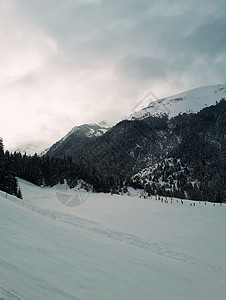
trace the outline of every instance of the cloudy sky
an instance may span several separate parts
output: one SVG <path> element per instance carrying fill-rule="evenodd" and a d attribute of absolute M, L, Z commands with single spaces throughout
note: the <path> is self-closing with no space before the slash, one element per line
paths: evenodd
<path fill-rule="evenodd" d="M 159 98 L 203 85 L 226 83 L 226 0 L 73 0 L 0 0 L 0 102 L 1 106 L 0 134 L 3 138 L 6 148 L 11 149 L 25 143 L 51 144 L 66 134 L 73 126 L 85 123 L 99 122 L 104 119 L 113 124 L 128 115 L 147 92 L 151 91 Z"/>

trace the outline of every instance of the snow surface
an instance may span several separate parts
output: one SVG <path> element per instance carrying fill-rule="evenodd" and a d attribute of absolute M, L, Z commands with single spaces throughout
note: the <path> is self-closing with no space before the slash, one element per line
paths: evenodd
<path fill-rule="evenodd" d="M 184 206 L 174 199 L 172 204 L 162 203 L 152 198 L 144 199 L 137 196 L 119 196 L 107 194 L 97 194 L 87 193 L 88 198 L 81 206 L 73 208 L 65 207 L 57 199 L 55 191 L 63 187 L 41 188 L 33 185 L 23 180 L 18 180 L 25 200 L 20 200 L 8 195 L 7 200 L 4 193 L 0 193 L 0 235 L 1 239 L 0 248 L 0 299 L 157 299 L 172 300 L 191 299 L 224 300 L 226 292 L 226 207 L 212 204 L 196 203 L 196 207 L 190 206 L 190 201 L 184 201 Z M 65 191 L 65 193 L 79 193 L 79 191 Z"/>
<path fill-rule="evenodd" d="M 38 144 L 26 144 L 15 147 L 17 148 L 11 149 L 11 152 L 15 152 L 24 154 L 32 156 L 33 155 L 36 153 L 37 154 L 40 156 L 45 155 L 49 149 L 50 148 L 46 148 L 46 143 L 42 143 Z"/>
<path fill-rule="evenodd" d="M 89 137 L 97 137 L 102 135 L 112 127 L 106 123 L 108 122 L 104 121 L 102 121 L 98 124 L 94 123 L 85 124 L 73 127 L 66 136 L 65 136 L 59 141 L 62 143 L 64 141 L 71 135 L 77 131 L 80 131 L 85 125 L 86 129 L 86 136 Z"/>
<path fill-rule="evenodd" d="M 183 92 L 176 95 L 165 98 L 160 99 L 153 101 L 146 107 L 138 111 L 137 111 L 128 118 L 129 120 L 142 119 L 154 115 L 158 116 L 166 114 L 170 117 L 173 117 L 182 113 L 195 113 L 199 111 L 205 107 L 210 106 L 214 104 L 222 98 L 226 98 L 226 85 L 221 84 L 219 85 L 214 85 L 201 87 Z"/>

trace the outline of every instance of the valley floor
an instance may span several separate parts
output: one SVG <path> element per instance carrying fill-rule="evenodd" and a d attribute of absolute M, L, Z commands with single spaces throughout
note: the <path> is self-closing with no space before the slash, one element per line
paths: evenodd
<path fill-rule="evenodd" d="M 72 191 L 63 191 L 84 200 L 81 206 L 71 207 L 63 205 L 56 193 L 63 187 L 47 188 L 41 188 L 19 179 L 24 200 L 18 200 L 10 196 L 6 199 L 4 194 L 0 193 L 0 299 L 159 299 L 176 300 L 187 299 L 196 300 L 200 299 L 221 300 L 225 298 L 226 288 L 226 206 L 198 203 L 194 206 L 190 206 L 190 201 L 184 201 L 183 205 L 174 199 L 172 204 L 162 203 L 153 199 L 144 199 L 137 196 L 131 197 L 106 194 L 88 194 Z"/>

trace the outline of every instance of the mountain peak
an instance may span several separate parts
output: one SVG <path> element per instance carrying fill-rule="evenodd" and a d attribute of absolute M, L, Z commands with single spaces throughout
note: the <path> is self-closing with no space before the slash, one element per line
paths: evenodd
<path fill-rule="evenodd" d="M 106 121 L 102 121 L 98 124 L 92 123 L 79 125 L 72 128 L 67 135 L 53 145 L 52 146 L 47 153 L 47 154 L 52 155 L 56 155 L 56 152 L 59 156 L 62 152 L 61 148 L 62 150 L 63 148 L 66 152 L 70 150 L 70 147 L 73 147 L 73 145 L 79 146 L 91 139 L 94 139 L 102 135 L 110 129 L 111 127 L 112 126 L 108 125 Z"/>
<path fill-rule="evenodd" d="M 75 132 L 83 134 L 88 137 L 100 136 L 101 135 L 111 128 L 111 126 L 106 123 L 108 122 L 104 121 L 101 121 L 99 124 L 93 123 L 84 124 L 73 127 L 69 132 L 62 140 L 64 140 L 69 136 L 72 134 L 76 133 Z"/>
<path fill-rule="evenodd" d="M 102 120 L 98 125 L 102 127 L 108 128 L 112 127 L 106 122 L 108 121 Z"/>

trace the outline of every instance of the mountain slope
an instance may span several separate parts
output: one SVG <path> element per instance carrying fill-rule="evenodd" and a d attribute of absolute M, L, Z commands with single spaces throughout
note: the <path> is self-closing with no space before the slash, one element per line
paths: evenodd
<path fill-rule="evenodd" d="M 226 121 L 226 100 L 222 101 L 216 105 L 206 108 L 196 114 L 183 114 L 169 120 L 166 116 L 160 117 L 150 117 L 143 120 L 123 121 L 119 123 L 99 138 L 92 140 L 68 153 L 73 159 L 76 164 L 86 171 L 82 174 L 84 180 L 90 183 L 99 191 L 117 191 L 129 185 L 144 188 L 153 194 L 155 190 L 161 195 L 172 195 L 180 197 L 218 202 L 225 201 L 224 190 L 224 167 L 222 163 L 222 153 L 225 143 Z"/>
<path fill-rule="evenodd" d="M 98 124 L 84 124 L 79 126 L 75 126 L 67 135 L 50 147 L 50 148 L 46 153 L 47 155 L 52 156 L 56 156 L 61 157 L 69 155 L 73 150 L 89 141 L 89 140 L 93 140 L 102 135 L 110 129 L 110 125 L 109 125 L 104 121 L 103 121 Z"/>
<path fill-rule="evenodd" d="M 226 201 L 226 162 L 224 156 L 226 149 L 226 101 L 221 101 L 218 105 L 209 107 L 204 109 L 197 114 L 175 117 L 171 122 L 171 130 L 177 138 L 177 142 L 168 152 L 166 156 L 155 164 L 147 166 L 133 177 L 134 182 L 138 182 L 142 185 L 150 186 L 152 191 L 155 190 L 161 191 L 161 189 L 171 191 L 178 190 L 180 197 L 188 196 L 191 199 L 215 201 L 214 202 Z"/>
<path fill-rule="evenodd" d="M 226 114 L 226 102 L 223 98 L 218 103 L 207 107 L 196 113 L 183 113 L 171 118 L 172 115 L 154 113 L 148 117 L 129 120 L 124 120 L 110 129 L 93 124 L 86 124 L 75 128 L 64 138 L 52 146 L 48 154 L 53 157 L 67 157 L 73 160 L 73 169 L 70 173 L 72 177 L 81 179 L 90 184 L 99 192 L 117 192 L 126 191 L 127 187 L 143 188 L 149 193 L 157 193 L 163 196 L 173 196 L 177 197 L 218 202 L 226 201 L 226 169 L 223 160 L 225 150 Z M 192 107 L 197 109 L 206 103 L 215 103 L 218 98 L 225 94 L 226 86 L 219 85 L 195 89 L 181 94 L 183 100 L 168 99 L 170 104 L 174 109 L 174 113 L 179 111 L 177 103 L 182 103 L 182 109 L 186 108 L 187 103 Z M 199 106 L 195 104 L 200 100 Z"/>
<path fill-rule="evenodd" d="M 41 143 L 37 144 L 23 144 L 18 146 L 18 147 L 14 149 L 13 148 L 11 152 L 15 152 L 23 154 L 29 155 L 31 156 L 35 154 L 35 153 L 41 156 L 45 154 L 47 150 L 47 148 L 45 151 L 46 146 L 46 142 L 45 145 L 41 145 L 43 144 Z"/>
<path fill-rule="evenodd" d="M 202 87 L 197 88 L 180 93 L 176 95 L 160 99 L 150 103 L 147 107 L 131 115 L 128 119 L 130 120 L 139 119 L 143 119 L 147 117 L 155 115 L 156 116 L 160 116 L 165 114 L 169 116 L 169 117 L 173 117 L 182 113 L 195 113 L 199 111 L 205 107 L 212 105 L 219 101 L 222 98 L 226 98 L 226 85 L 221 84 L 219 85 L 214 85 Z"/>

